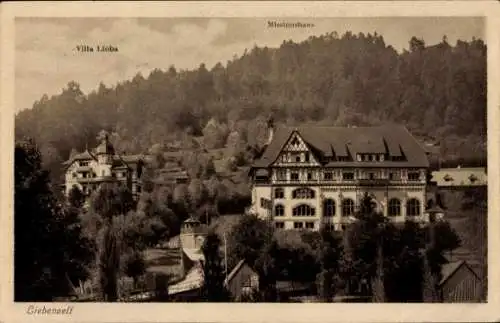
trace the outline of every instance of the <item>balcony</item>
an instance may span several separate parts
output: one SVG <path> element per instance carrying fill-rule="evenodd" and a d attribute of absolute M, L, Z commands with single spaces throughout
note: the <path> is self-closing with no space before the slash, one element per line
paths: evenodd
<path fill-rule="evenodd" d="M 355 182 L 360 186 L 386 186 L 390 184 L 392 182 L 388 179 L 359 179 Z"/>

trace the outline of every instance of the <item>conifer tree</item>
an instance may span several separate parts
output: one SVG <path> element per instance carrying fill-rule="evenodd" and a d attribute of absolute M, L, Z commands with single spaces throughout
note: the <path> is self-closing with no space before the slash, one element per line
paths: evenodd
<path fill-rule="evenodd" d="M 207 236 L 202 247 L 202 251 L 204 256 L 203 266 L 204 278 L 204 284 L 202 288 L 202 297 L 205 301 L 214 302 L 223 302 L 228 300 L 229 295 L 224 285 L 224 282 L 226 274 L 224 268 L 222 258 L 220 254 L 220 248 L 221 242 L 217 234 L 210 232 Z"/>
<path fill-rule="evenodd" d="M 332 302 L 334 295 L 335 295 L 339 278 L 339 261 L 341 257 L 340 244 L 340 239 L 334 235 L 334 232 L 327 227 L 322 227 L 320 231 L 319 260 L 321 270 L 317 277 L 318 287 L 318 292 L 320 299 L 324 302 Z"/>

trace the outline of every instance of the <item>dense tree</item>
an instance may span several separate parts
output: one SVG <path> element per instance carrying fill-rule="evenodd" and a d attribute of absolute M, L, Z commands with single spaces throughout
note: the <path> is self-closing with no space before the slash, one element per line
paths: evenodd
<path fill-rule="evenodd" d="M 345 277 L 351 277 L 350 280 L 354 280 L 358 285 L 363 281 L 366 288 L 364 296 L 373 296 L 373 286 L 377 278 L 377 274 L 380 273 L 378 261 L 380 257 L 378 253 L 383 251 L 384 240 L 390 239 L 388 232 L 388 225 L 382 214 L 376 211 L 376 206 L 371 196 L 366 193 L 360 201 L 360 206 L 355 216 L 357 220 L 347 228 L 344 238 L 344 249 L 345 253 L 343 269 Z M 350 289 L 354 286 L 349 286 Z"/>
<path fill-rule="evenodd" d="M 83 206 L 85 202 L 86 198 L 84 193 L 75 185 L 76 186 L 73 186 L 69 192 L 68 197 L 67 199 L 70 206 L 73 207 L 77 209 L 81 209 Z"/>
<path fill-rule="evenodd" d="M 321 267 L 321 271 L 318 275 L 318 295 L 323 302 L 331 302 L 335 294 L 340 281 L 339 272 L 339 264 L 341 257 L 341 248 L 340 250 L 341 242 L 340 237 L 336 236 L 333 231 L 325 227 L 320 230 L 320 241 L 318 259 Z"/>
<path fill-rule="evenodd" d="M 463 245 L 471 250 L 476 255 L 480 265 L 480 270 L 483 282 L 483 288 L 484 292 L 483 299 L 486 299 L 488 280 L 488 268 L 487 264 L 488 244 L 488 232 L 487 228 L 488 218 L 487 203 L 488 193 L 487 187 L 479 187 L 475 188 L 470 188 L 462 193 L 462 203 L 460 206 L 460 212 L 462 212 L 466 215 L 466 219 L 461 234 L 469 238 L 462 241 Z"/>
<path fill-rule="evenodd" d="M 42 159 L 41 154 L 34 142 L 30 140 L 16 142 L 14 159 L 15 163 L 14 242 L 14 272 L 15 286 L 14 297 L 16 301 L 51 301 L 55 297 L 64 297 L 72 293 L 71 284 L 81 279 L 85 279 L 88 274 L 86 270 L 88 264 L 91 247 L 90 243 L 82 236 L 77 212 L 71 208 L 64 209 L 56 200 L 53 195 L 48 172 L 42 168 Z"/>
<path fill-rule="evenodd" d="M 130 194 L 125 187 L 112 183 L 104 183 L 92 194 L 90 203 L 91 211 L 100 217 L 101 227 L 96 237 L 97 249 L 97 263 L 99 278 L 99 285 L 103 300 L 109 302 L 113 302 L 117 301 L 119 296 L 118 283 L 122 258 L 122 253 L 128 248 L 126 232 L 125 217 L 132 208 L 133 202 Z"/>
<path fill-rule="evenodd" d="M 226 301 L 230 298 L 228 292 L 225 288 L 224 283 L 226 273 L 225 272 L 220 253 L 220 248 L 221 242 L 218 236 L 214 233 L 209 233 L 206 238 L 202 247 L 202 251 L 204 256 L 203 266 L 204 278 L 204 284 L 202 290 L 202 296 L 205 301 L 214 302 L 219 302 Z"/>
<path fill-rule="evenodd" d="M 279 273 L 277 261 L 280 250 L 276 240 L 273 239 L 265 244 L 262 248 L 260 253 L 255 262 L 254 267 L 259 276 L 259 283 L 260 299 L 265 302 L 273 302 L 278 300 L 278 296 L 277 292 L 276 283 Z"/>
<path fill-rule="evenodd" d="M 124 272 L 128 277 L 132 277 L 134 281 L 134 288 L 138 288 L 138 281 L 139 277 L 143 275 L 146 271 L 146 265 L 144 257 L 142 253 L 136 250 L 134 250 L 125 255 L 122 260 L 124 268 Z"/>
<path fill-rule="evenodd" d="M 273 227 L 266 221 L 260 219 L 254 215 L 244 215 L 239 222 L 233 229 L 231 233 L 231 243 L 233 251 L 233 256 L 237 259 L 232 263 L 237 263 L 238 261 L 243 259 L 252 267 L 254 267 L 257 260 L 266 246 L 273 240 Z"/>

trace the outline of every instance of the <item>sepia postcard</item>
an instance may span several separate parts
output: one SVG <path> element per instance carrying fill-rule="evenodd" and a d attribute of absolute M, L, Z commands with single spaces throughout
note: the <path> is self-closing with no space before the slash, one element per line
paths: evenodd
<path fill-rule="evenodd" d="M 4 3 L 1 7 L 1 173 L 0 321 L 95 322 L 361 322 L 496 321 L 500 319 L 498 247 L 500 103 L 500 3 L 491 1 L 423 2 L 242 2 L 124 2 Z"/>

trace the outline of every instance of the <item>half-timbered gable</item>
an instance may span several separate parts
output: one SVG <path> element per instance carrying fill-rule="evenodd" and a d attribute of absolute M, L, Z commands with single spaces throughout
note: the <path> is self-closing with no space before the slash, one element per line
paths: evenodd
<path fill-rule="evenodd" d="M 318 166 L 322 165 L 318 162 L 314 153 L 309 146 L 300 135 L 299 131 L 293 131 L 289 139 L 279 154 L 277 159 L 271 166 L 297 166 L 308 167 Z"/>

